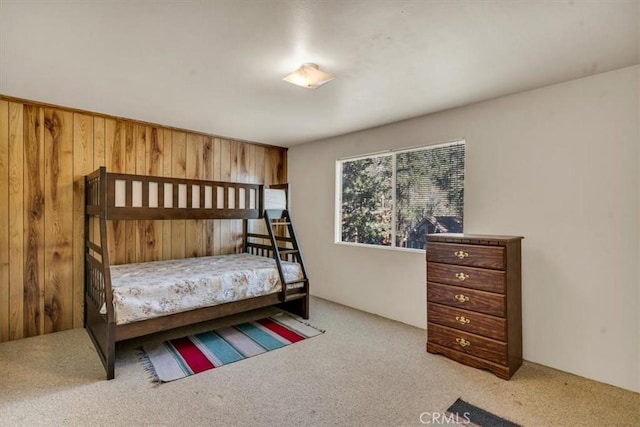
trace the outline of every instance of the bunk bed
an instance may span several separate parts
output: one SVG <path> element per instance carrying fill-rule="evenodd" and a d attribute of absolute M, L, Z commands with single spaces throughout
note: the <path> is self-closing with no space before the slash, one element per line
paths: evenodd
<path fill-rule="evenodd" d="M 276 186 L 113 173 L 102 167 L 85 177 L 85 280 L 84 323 L 105 368 L 107 379 L 114 379 L 116 342 L 268 306 L 274 306 L 306 319 L 309 315 L 309 283 L 293 226 L 287 207 L 288 185 Z M 205 219 L 242 219 L 242 253 L 116 265 L 110 265 L 107 229 L 107 221 L 162 220 L 200 220 Z M 249 220 L 265 219 L 266 233 L 249 232 Z"/>

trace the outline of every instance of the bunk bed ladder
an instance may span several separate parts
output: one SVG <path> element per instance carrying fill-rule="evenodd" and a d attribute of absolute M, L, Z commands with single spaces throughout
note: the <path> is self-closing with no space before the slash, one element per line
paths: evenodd
<path fill-rule="evenodd" d="M 293 311 L 305 318 L 308 318 L 309 281 L 306 272 L 295 232 L 288 210 L 275 210 L 269 209 L 264 211 L 264 217 L 273 249 L 273 253 L 277 266 L 281 282 L 283 285 L 280 298 L 283 303 L 283 306 L 293 308 L 294 302 L 296 307 Z M 282 260 L 290 260 L 300 264 L 302 272 L 302 278 L 294 281 L 286 282 L 282 266 Z M 280 227 L 286 227 L 287 232 L 284 236 L 280 232 Z M 284 248 L 280 242 L 285 242 Z M 294 288 L 293 285 L 299 285 Z"/>

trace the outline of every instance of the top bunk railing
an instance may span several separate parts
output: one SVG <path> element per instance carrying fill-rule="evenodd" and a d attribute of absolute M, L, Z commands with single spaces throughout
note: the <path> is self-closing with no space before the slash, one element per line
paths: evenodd
<path fill-rule="evenodd" d="M 281 190 L 269 195 L 265 195 L 269 187 L 260 184 L 238 183 L 140 175 L 107 172 L 104 166 L 85 177 L 86 189 L 86 215 L 102 216 L 108 220 L 131 220 L 196 219 L 257 219 L 262 217 L 265 207 L 265 199 L 283 198 L 286 207 L 286 189 L 281 185 L 272 187 Z"/>

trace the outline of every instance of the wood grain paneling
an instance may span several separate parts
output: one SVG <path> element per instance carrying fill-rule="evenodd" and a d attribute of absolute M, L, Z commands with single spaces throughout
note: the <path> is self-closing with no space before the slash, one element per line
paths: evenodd
<path fill-rule="evenodd" d="M 109 171 L 116 172 L 125 172 L 126 132 L 126 123 L 121 120 L 107 120 L 105 124 L 105 146 L 107 147 L 105 155 L 106 159 L 106 166 Z M 126 259 L 125 222 L 121 221 L 110 221 L 108 224 L 108 231 L 107 235 L 109 248 L 109 256 L 111 264 L 115 265 L 124 263 Z"/>
<path fill-rule="evenodd" d="M 274 148 L 267 148 L 265 155 L 265 174 L 268 178 L 268 184 L 277 184 L 286 183 L 287 177 L 287 164 L 286 153 Z"/>
<path fill-rule="evenodd" d="M 173 172 L 172 171 L 172 131 L 165 129 L 162 131 L 163 137 L 163 146 L 162 169 L 161 175 L 165 177 L 171 177 Z M 162 259 L 172 259 L 172 233 L 173 221 L 163 221 L 162 238 Z"/>
<path fill-rule="evenodd" d="M 193 179 L 201 179 L 204 174 L 202 173 L 203 149 L 203 143 L 202 139 L 199 135 L 188 133 L 186 137 L 186 178 Z M 186 221 L 185 227 L 186 239 L 185 252 L 187 257 L 198 257 L 204 255 L 204 225 L 202 220 Z M 192 196 L 192 191 L 187 194 L 188 205 L 193 203 Z"/>
<path fill-rule="evenodd" d="M 239 182 L 246 182 L 248 171 L 248 163 L 246 157 L 246 153 L 244 149 L 244 144 L 240 143 L 237 141 L 231 141 L 232 152 L 233 156 L 232 171 L 232 180 Z M 232 233 L 231 240 L 234 246 L 234 252 L 238 253 L 242 251 L 242 232 L 243 222 L 240 220 L 232 220 Z M 236 207 L 240 202 L 241 194 L 235 194 L 235 199 Z"/>
<path fill-rule="evenodd" d="M 228 235 L 223 237 L 224 241 L 228 243 L 229 246 L 226 252 L 235 253 L 238 251 L 240 242 L 238 232 L 241 228 L 242 220 L 228 220 L 226 222 L 228 226 Z M 238 179 L 239 165 L 238 149 L 236 141 L 232 141 L 228 141 L 229 145 L 230 166 L 229 171 L 229 181 L 235 181 Z M 238 200 L 238 194 L 234 192 L 234 205 L 237 206 Z"/>
<path fill-rule="evenodd" d="M 272 184 L 270 174 L 265 174 L 265 154 L 266 150 L 265 147 L 259 146 L 253 146 L 253 157 L 255 165 L 254 174 L 254 178 L 261 177 L 259 178 L 263 184 Z M 261 234 L 267 234 L 268 232 L 263 220 L 249 220 L 249 230 L 254 233 Z M 255 240 L 259 242 L 261 240 Z"/>
<path fill-rule="evenodd" d="M 9 237 L 0 241 L 0 342 L 83 326 L 84 259 L 84 175 L 105 164 L 109 171 L 167 176 L 263 183 L 278 183 L 286 181 L 286 149 L 239 141 L 93 113 L 0 96 L 0 205 L 7 208 L 0 210 L 0 235 Z M 204 255 L 231 253 L 239 249 L 241 222 L 233 220 L 181 221 L 132 221 L 108 222 L 107 236 L 111 264 Z M 98 238 L 97 221 L 91 225 L 92 234 Z M 257 220 L 251 226 L 261 228 L 262 222 Z"/>
<path fill-rule="evenodd" d="M 142 175 L 147 174 L 146 162 L 147 130 L 147 126 L 140 124 L 136 124 L 134 128 L 134 141 L 135 151 L 134 155 L 135 159 L 135 171 L 134 173 Z M 144 220 L 141 220 L 130 223 L 135 224 L 135 247 L 132 249 L 135 253 L 135 262 L 144 262 L 151 255 L 147 253 L 148 246 L 146 239 L 146 231 L 149 221 Z"/>
<path fill-rule="evenodd" d="M 203 174 L 202 178 L 208 180 L 213 180 L 213 138 L 205 135 L 204 140 L 202 160 L 203 162 Z M 213 255 L 214 247 L 214 220 L 203 220 L 204 234 L 204 255 L 209 256 Z M 213 195 L 213 189 L 212 191 L 212 197 Z"/>
<path fill-rule="evenodd" d="M 268 178 L 270 174 L 265 173 L 265 153 L 266 151 L 265 147 L 259 146 L 253 146 L 253 156 L 255 164 L 254 178 L 264 184 L 271 184 L 270 179 Z"/>
<path fill-rule="evenodd" d="M 95 154 L 94 143 L 94 135 L 98 135 L 100 131 L 94 131 L 94 120 L 92 116 L 75 113 L 73 117 L 73 212 L 73 262 L 75 267 L 73 271 L 73 302 L 74 308 L 73 327 L 81 327 L 83 322 L 82 310 L 83 298 L 83 291 L 84 261 L 84 246 L 83 242 L 84 228 L 84 176 L 94 170 L 94 158 Z"/>
<path fill-rule="evenodd" d="M 186 178 L 186 133 L 173 131 L 172 136 L 172 177 Z M 185 220 L 172 221 L 172 258 L 184 258 L 185 256 Z M 175 203 L 177 203 L 178 197 L 174 188 L 173 198 Z"/>
<path fill-rule="evenodd" d="M 105 166 L 106 156 L 105 152 L 106 148 L 106 120 L 101 117 L 94 117 L 94 170 L 102 166 Z"/>
<path fill-rule="evenodd" d="M 45 270 L 44 275 L 44 333 L 66 330 L 73 327 L 73 285 L 73 270 L 67 267 L 73 264 L 73 208 L 73 174 L 73 144 L 74 124 L 73 113 L 64 110 L 46 109 L 44 113 L 45 185 L 44 220 L 45 224 L 44 247 Z"/>
<path fill-rule="evenodd" d="M 221 158 L 222 142 L 220 138 L 214 138 L 213 143 L 213 158 L 212 162 L 213 166 L 213 180 L 220 181 L 221 175 Z M 220 255 L 221 253 L 222 220 L 215 220 L 213 223 L 213 255 Z M 217 190 L 213 190 L 213 196 L 215 199 Z"/>
<path fill-rule="evenodd" d="M 124 138 L 125 144 L 123 172 L 132 174 L 136 174 L 136 156 L 135 137 L 136 123 L 125 123 L 124 130 Z M 117 260 L 121 263 L 133 263 L 137 261 L 138 254 L 136 249 L 137 241 L 137 221 L 124 221 L 124 236 L 125 260 Z"/>
<path fill-rule="evenodd" d="M 100 117 L 94 117 L 94 149 L 93 170 L 106 165 L 106 155 L 105 151 L 106 147 L 106 122 L 104 118 Z M 96 243 L 100 243 L 99 223 L 97 220 L 93 222 L 93 228 L 94 236 L 96 236 Z"/>
<path fill-rule="evenodd" d="M 220 155 L 220 181 L 231 181 L 232 162 L 231 147 L 230 141 L 223 139 L 221 140 Z M 233 253 L 234 249 L 234 245 L 230 238 L 232 230 L 231 220 L 220 220 L 220 254 Z"/>
<path fill-rule="evenodd" d="M 9 108 L 9 204 L 9 300 L 10 304 L 9 327 L 9 340 L 24 338 L 24 256 L 25 252 L 24 231 L 24 208 L 25 204 L 24 191 L 24 108 L 22 104 L 10 103 Z"/>
<path fill-rule="evenodd" d="M 146 150 L 146 158 L 147 169 L 146 174 L 157 176 L 162 175 L 163 169 L 163 134 L 162 129 L 147 127 Z M 145 246 L 145 261 L 154 261 L 162 259 L 162 249 L 163 221 L 146 221 L 146 227 L 144 231 L 144 237 L 142 242 Z"/>
<path fill-rule="evenodd" d="M 24 334 L 28 337 L 43 334 L 44 326 L 44 288 L 43 284 L 44 270 L 44 161 L 43 133 L 44 109 L 33 106 L 26 106 L 24 113 L 24 211 L 24 245 L 25 255 L 24 278 Z"/>
<path fill-rule="evenodd" d="M 9 211 L 5 208 L 0 210 L 0 342 L 4 342 L 9 340 L 9 314 L 10 310 L 9 287 Z M 0 206 L 9 207 L 9 102 L 0 100 Z"/>

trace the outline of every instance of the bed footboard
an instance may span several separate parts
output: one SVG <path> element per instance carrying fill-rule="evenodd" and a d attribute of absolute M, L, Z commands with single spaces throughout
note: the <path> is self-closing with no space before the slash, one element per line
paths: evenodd
<path fill-rule="evenodd" d="M 87 253 L 86 258 L 85 282 L 86 286 L 85 291 L 85 327 L 89 334 L 104 366 L 107 373 L 107 379 L 114 379 L 115 344 L 115 324 L 108 321 L 108 317 L 106 311 L 105 286 L 105 279 L 102 264 L 97 261 L 93 256 Z"/>
<path fill-rule="evenodd" d="M 108 379 L 114 379 L 115 351 L 115 320 L 113 308 L 107 245 L 106 224 L 104 213 L 106 189 L 106 171 L 102 169 L 85 178 L 85 297 L 84 324 L 87 331 L 105 368 Z M 93 221 L 98 221 L 97 227 L 94 227 Z"/>

